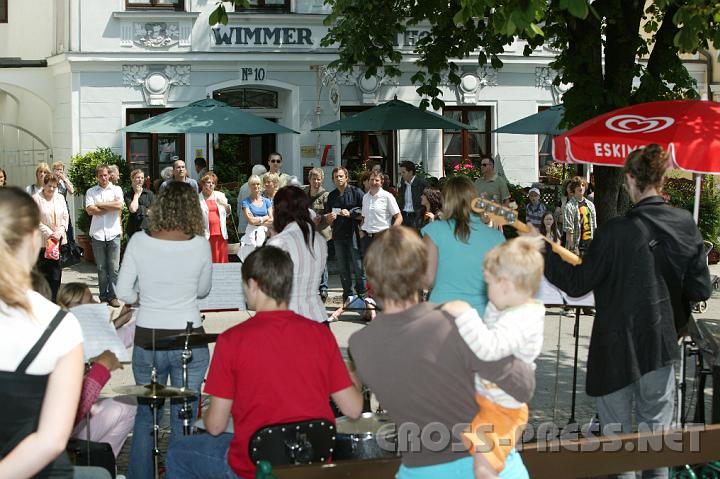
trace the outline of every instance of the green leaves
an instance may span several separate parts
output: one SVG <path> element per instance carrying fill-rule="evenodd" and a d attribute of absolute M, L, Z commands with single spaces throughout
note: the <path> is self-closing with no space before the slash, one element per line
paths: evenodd
<path fill-rule="evenodd" d="M 220 1 L 216 3 L 216 7 L 210 14 L 208 22 L 210 26 L 214 26 L 218 24 L 227 25 L 228 23 L 228 15 L 226 10 L 225 3 L 229 3 L 234 5 L 236 9 L 239 8 L 246 8 L 250 6 L 248 0 L 230 0 L 228 1 Z"/>
<path fill-rule="evenodd" d="M 558 6 L 560 10 L 566 10 L 573 16 L 584 20 L 587 16 L 589 11 L 588 4 L 587 0 L 559 0 L 559 4 Z"/>

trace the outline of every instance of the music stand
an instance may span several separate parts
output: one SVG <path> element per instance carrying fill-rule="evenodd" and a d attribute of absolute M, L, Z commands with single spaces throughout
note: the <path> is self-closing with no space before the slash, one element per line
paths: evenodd
<path fill-rule="evenodd" d="M 545 307 L 565 307 L 569 306 L 574 307 L 575 313 L 575 319 L 573 333 L 575 340 L 574 348 L 573 371 L 573 378 L 571 402 L 571 414 L 568 421 L 568 425 L 576 424 L 575 416 L 577 388 L 577 376 L 579 349 L 579 332 L 581 308 L 590 308 L 595 306 L 594 297 L 592 291 L 583 297 L 572 297 L 550 282 L 543 276 L 537 298 L 544 303 Z M 557 394 L 559 382 L 558 376 L 556 373 L 556 383 L 553 416 L 554 418 L 557 407 Z M 560 332 L 559 330 L 558 339 L 556 365 L 559 365 L 560 337 Z M 561 329 L 562 323 L 560 320 L 558 328 Z"/>

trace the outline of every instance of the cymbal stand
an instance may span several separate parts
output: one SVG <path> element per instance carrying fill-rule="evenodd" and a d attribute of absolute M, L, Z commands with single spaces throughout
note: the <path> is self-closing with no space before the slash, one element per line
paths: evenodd
<path fill-rule="evenodd" d="M 188 378 L 188 363 L 192 358 L 192 351 L 189 346 L 190 335 L 192 332 L 192 323 L 188 322 L 187 325 L 187 334 L 185 339 L 184 348 L 182 352 L 182 387 L 185 391 L 189 389 Z M 191 426 L 192 410 L 190 406 L 188 398 L 184 396 L 183 401 L 183 406 L 179 413 L 179 417 L 182 421 L 183 427 L 183 435 L 187 436 L 191 434 Z"/>
<path fill-rule="evenodd" d="M 153 451 L 152 451 L 154 471 L 154 479 L 159 479 L 160 476 L 159 471 L 159 459 L 160 455 L 159 444 L 159 428 L 160 430 L 158 415 L 159 406 L 164 403 L 164 399 L 152 398 L 154 399 L 150 399 L 150 405 L 153 415 Z M 155 364 L 153 364 L 151 372 L 151 385 L 157 385 L 157 370 Z"/>

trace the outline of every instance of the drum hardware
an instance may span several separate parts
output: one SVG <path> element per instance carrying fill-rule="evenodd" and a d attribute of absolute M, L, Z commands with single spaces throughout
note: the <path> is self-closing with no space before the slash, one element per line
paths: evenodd
<path fill-rule="evenodd" d="M 159 440 L 159 431 L 160 427 L 159 423 L 158 412 L 159 407 L 164 403 L 164 398 L 161 403 L 158 398 L 152 398 L 150 401 L 150 405 L 153 417 L 153 451 L 152 449 L 154 479 L 159 479 L 160 475 L 160 466 L 159 461 L 160 457 Z M 157 385 L 157 370 L 155 364 L 153 364 L 151 372 L 151 385 Z M 154 339 L 154 332 L 153 334 L 153 341 Z"/>
<path fill-rule="evenodd" d="M 188 363 L 192 358 L 192 351 L 189 346 L 190 344 L 192 332 L 192 322 L 187 322 L 187 332 L 185 338 L 184 348 L 182 352 L 182 377 L 183 389 L 188 389 Z M 183 397 L 183 406 L 179 412 L 179 417 L 182 421 L 183 425 L 183 435 L 191 435 L 191 425 L 192 411 L 189 404 L 188 397 Z"/>
<path fill-rule="evenodd" d="M 313 419 L 299 422 L 278 424 L 263 427 L 250 436 L 248 450 L 250 459 L 254 464 L 258 464 L 262 461 L 267 461 L 273 465 L 325 462 L 332 457 L 335 445 L 336 433 L 335 425 L 327 419 Z"/>
<path fill-rule="evenodd" d="M 696 391 L 697 396 L 695 417 L 704 419 L 704 386 L 707 375 L 712 375 L 712 403 L 711 424 L 720 423 L 720 320 L 715 319 L 695 318 L 692 317 L 687 327 L 691 337 L 697 346 L 698 352 L 702 356 L 700 362 L 709 366 L 699 368 L 700 374 Z"/>
<path fill-rule="evenodd" d="M 346 417 L 340 417 L 336 419 L 337 434 L 335 440 L 335 449 L 333 455 L 333 460 L 356 459 L 371 459 L 393 457 L 397 455 L 398 436 L 396 427 L 387 414 L 382 414 L 367 412 L 362 414 L 356 421 Z"/>
<path fill-rule="evenodd" d="M 140 398 L 164 400 L 164 399 L 185 398 L 190 398 L 196 396 L 196 392 L 183 388 L 177 388 L 151 382 L 150 384 L 144 385 L 134 385 L 120 386 L 113 389 L 116 392 L 121 395 L 134 396 Z"/>
<path fill-rule="evenodd" d="M 291 459 L 297 464 L 306 464 L 311 462 L 314 455 L 314 450 L 312 445 L 308 440 L 306 434 L 299 434 L 295 440 L 285 440 L 285 445 L 288 450 L 288 453 Z"/>

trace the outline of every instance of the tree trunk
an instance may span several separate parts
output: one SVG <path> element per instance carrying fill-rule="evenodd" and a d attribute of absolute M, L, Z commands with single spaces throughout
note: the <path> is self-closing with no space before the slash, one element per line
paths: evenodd
<path fill-rule="evenodd" d="M 622 168 L 614 167 L 605 167 L 599 166 L 594 168 L 595 188 L 595 203 L 597 214 L 598 225 L 601 225 L 608 220 L 616 216 L 624 215 L 630 207 L 630 203 L 629 198 L 622 185 L 624 181 Z"/>

